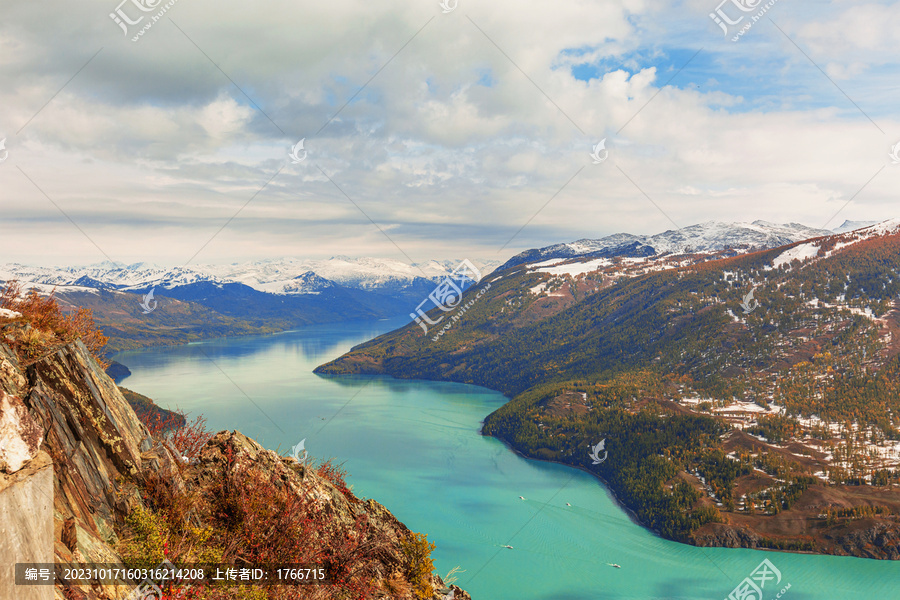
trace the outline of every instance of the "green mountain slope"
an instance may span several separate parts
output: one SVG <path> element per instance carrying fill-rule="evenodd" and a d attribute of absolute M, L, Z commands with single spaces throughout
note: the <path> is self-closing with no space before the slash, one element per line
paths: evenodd
<path fill-rule="evenodd" d="M 731 258 L 692 256 L 594 261 L 598 269 L 578 275 L 563 275 L 559 262 L 547 272 L 521 265 L 491 275 L 476 288 L 490 288 L 475 300 L 475 287 L 462 298 L 472 305 L 441 335 L 436 326 L 426 334 L 414 323 L 357 347 L 316 371 L 323 374 L 382 373 L 398 377 L 449 380 L 482 385 L 512 396 L 512 401 L 485 419 L 485 432 L 502 438 L 527 455 L 582 466 L 604 477 L 619 498 L 649 525 L 671 539 L 710 544 L 777 547 L 878 557 L 900 557 L 900 494 L 885 486 L 898 484 L 898 458 L 889 456 L 900 427 L 900 315 L 896 301 L 900 288 L 900 229 L 881 235 L 876 232 L 841 234 Z M 587 451 L 603 438 L 611 459 L 595 466 Z M 888 527 L 888 541 L 875 551 L 863 541 L 879 527 Z M 794 526 L 778 526 L 784 512 L 791 512 Z M 588 270 L 573 262 L 571 272 Z"/>

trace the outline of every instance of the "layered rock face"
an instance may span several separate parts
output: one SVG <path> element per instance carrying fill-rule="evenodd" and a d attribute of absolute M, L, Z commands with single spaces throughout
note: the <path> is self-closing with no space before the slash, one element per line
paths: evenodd
<path fill-rule="evenodd" d="M 186 464 L 171 444 L 153 440 L 117 387 L 80 342 L 59 348 L 24 366 L 3 342 L 5 326 L 0 325 L 0 536 L 0 589 L 0 597 L 28 600 L 77 599 L 113 600 L 131 593 L 128 586 L 12 586 L 12 566 L 18 562 L 67 562 L 122 563 L 118 550 L 127 516 L 137 508 L 147 508 L 140 485 L 155 476 L 165 478 L 175 490 L 203 493 L 233 468 L 256 472 L 297 492 L 315 495 L 318 507 L 339 528 L 363 515 L 387 543 L 378 558 L 378 570 L 385 579 L 401 571 L 405 560 L 398 543 L 410 533 L 388 510 L 373 500 L 363 501 L 336 488 L 330 481 L 236 432 L 222 432 L 214 436 L 191 466 Z M 438 577 L 433 577 L 434 599 L 447 597 L 449 592 Z M 470 598 L 464 591 L 453 588 L 453 598 L 463 600 Z M 394 597 L 380 591 L 373 597 Z"/>
<path fill-rule="evenodd" d="M 0 515 L 11 514 L 16 538 L 0 536 L 0 562 L 11 569 L 16 562 L 82 562 L 115 563 L 122 562 L 115 549 L 125 514 L 142 501 L 136 486 L 125 484 L 136 480 L 147 470 L 158 470 L 175 464 L 176 456 L 171 448 L 155 443 L 110 378 L 106 376 L 79 341 L 23 367 L 8 346 L 0 345 Z M 0 589 L 2 598 L 63 598 L 62 591 L 51 586 L 17 586 L 8 593 Z M 84 589 L 68 595 L 74 598 L 114 598 L 128 591 L 126 587 L 118 590 Z"/>

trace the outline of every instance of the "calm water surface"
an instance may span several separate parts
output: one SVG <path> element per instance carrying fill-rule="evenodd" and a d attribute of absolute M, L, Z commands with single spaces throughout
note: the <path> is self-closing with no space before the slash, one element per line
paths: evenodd
<path fill-rule="evenodd" d="M 381 502 L 412 530 L 424 532 L 436 543 L 435 564 L 442 575 L 458 564 L 464 571 L 457 582 L 477 600 L 723 599 L 767 557 L 781 573 L 781 584 L 767 583 L 762 600 L 771 600 L 789 583 L 784 600 L 900 600 L 900 562 L 728 549 L 702 549 L 663 540 L 634 524 L 597 479 L 577 469 L 522 459 L 497 440 L 478 435 L 482 419 L 506 401 L 503 395 L 476 386 L 374 377 L 319 377 L 311 370 L 364 341 L 406 323 L 405 319 L 322 325 L 270 336 L 222 339 L 179 347 L 123 352 L 114 357 L 134 372 L 121 385 L 154 398 L 159 405 L 205 415 L 212 430 L 237 429 L 268 448 L 286 452 L 305 437 L 308 453 L 319 458 L 335 457 L 349 472 L 355 494 Z"/>

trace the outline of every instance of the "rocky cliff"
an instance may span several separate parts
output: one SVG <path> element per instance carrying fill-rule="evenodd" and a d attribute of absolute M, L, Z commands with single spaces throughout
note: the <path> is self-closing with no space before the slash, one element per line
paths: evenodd
<path fill-rule="evenodd" d="M 817 531 L 816 522 L 804 523 L 805 537 L 813 551 L 819 553 L 875 559 L 900 560 L 900 529 L 894 524 L 870 518 L 852 522 L 842 527 L 837 527 L 830 531 Z M 693 541 L 697 546 L 710 547 L 765 549 L 772 549 L 771 540 L 764 538 L 758 533 L 749 528 L 727 524 L 713 523 L 703 527 L 693 535 Z"/>
<path fill-rule="evenodd" d="M 30 327 L 26 322 L 0 320 L 0 566 L 0 598 L 35 599 L 122 599 L 132 591 L 130 586 L 99 585 L 12 586 L 12 566 L 18 562 L 68 562 L 122 563 L 135 548 L 153 548 L 135 535 L 141 514 L 162 525 L 153 533 L 164 541 L 167 555 L 177 545 L 170 524 L 175 507 L 186 502 L 184 531 L 200 531 L 207 557 L 239 559 L 250 551 L 212 543 L 237 533 L 253 515 L 241 502 L 253 498 L 240 485 L 257 485 L 256 491 L 271 489 L 273 506 L 287 506 L 308 523 L 319 523 L 317 556 L 364 579 L 365 598 L 446 598 L 451 592 L 430 570 L 416 581 L 409 547 L 412 533 L 381 505 L 372 500 L 361 500 L 312 469 L 268 450 L 237 432 L 221 432 L 213 437 L 189 465 L 171 443 L 152 438 L 115 384 L 80 342 L 50 349 L 35 360 L 25 361 L 5 343 L 23 335 Z M 295 544 L 301 528 L 278 528 L 275 523 L 263 527 L 270 537 L 266 544 Z M 303 586 L 292 597 L 340 598 L 338 586 Z M 365 556 L 365 565 L 336 565 L 338 558 Z M 258 598 L 284 598 L 287 590 L 270 590 Z M 453 587 L 453 597 L 467 600 L 468 594 Z M 340 551 L 329 546 L 343 539 Z M 181 558 L 198 555 L 185 551 Z M 219 594 L 216 598 L 239 597 Z"/>

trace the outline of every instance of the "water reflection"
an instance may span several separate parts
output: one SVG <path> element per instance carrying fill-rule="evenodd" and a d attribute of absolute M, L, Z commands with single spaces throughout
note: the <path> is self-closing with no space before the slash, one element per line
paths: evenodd
<path fill-rule="evenodd" d="M 377 321 L 367 321 L 321 324 L 265 336 L 223 337 L 166 348 L 166 353 L 152 353 L 153 366 L 163 368 L 176 363 L 181 364 L 187 361 L 212 359 L 217 362 L 222 359 L 233 361 L 249 358 L 263 359 L 289 353 L 306 363 L 316 366 L 341 354 L 344 350 L 374 338 L 381 334 L 406 325 L 410 321 L 407 316 Z M 143 364 L 149 357 L 144 350 L 131 350 L 118 353 L 111 358 L 129 367 L 129 361 L 140 355 Z"/>

